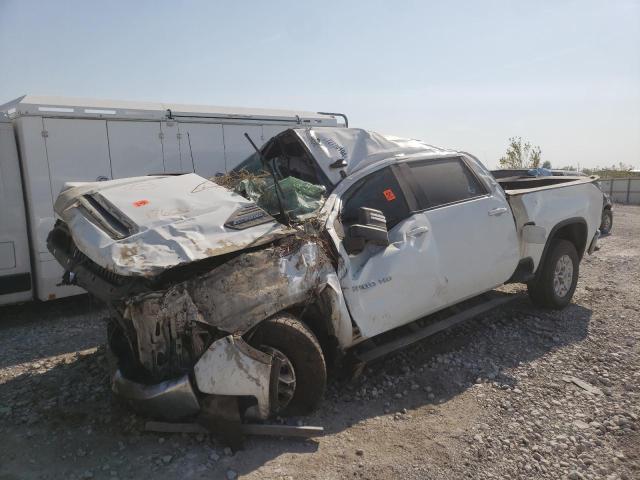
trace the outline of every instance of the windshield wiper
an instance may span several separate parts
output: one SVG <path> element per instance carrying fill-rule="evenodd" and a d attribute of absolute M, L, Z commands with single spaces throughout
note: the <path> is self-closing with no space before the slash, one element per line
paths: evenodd
<path fill-rule="evenodd" d="M 283 221 L 286 226 L 290 226 L 290 220 L 283 207 L 283 195 L 272 164 L 269 163 L 264 157 L 260 149 L 256 145 L 251 138 L 248 133 L 245 132 L 244 135 L 258 154 L 263 165 L 267 167 L 270 173 L 273 178 L 276 197 L 277 199 L 278 205 Z"/>

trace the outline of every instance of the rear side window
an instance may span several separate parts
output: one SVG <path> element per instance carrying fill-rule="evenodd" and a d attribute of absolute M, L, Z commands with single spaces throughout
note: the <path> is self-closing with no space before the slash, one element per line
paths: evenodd
<path fill-rule="evenodd" d="M 355 183 L 346 194 L 342 214 L 342 221 L 345 226 L 357 222 L 359 208 L 364 207 L 376 209 L 382 211 L 387 221 L 387 228 L 390 229 L 402 220 L 411 215 L 403 194 L 393 172 L 387 167 L 371 174 Z"/>
<path fill-rule="evenodd" d="M 412 177 L 424 194 L 421 203 L 421 208 L 432 208 L 469 199 L 483 195 L 487 193 L 485 188 L 478 180 L 460 158 L 451 158 L 447 159 L 412 162 L 408 163 Z"/>

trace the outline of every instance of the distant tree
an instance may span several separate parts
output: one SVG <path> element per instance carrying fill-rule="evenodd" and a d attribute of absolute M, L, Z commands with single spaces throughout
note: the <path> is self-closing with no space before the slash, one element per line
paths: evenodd
<path fill-rule="evenodd" d="M 551 162 L 547 160 L 543 162 L 542 167 L 546 169 L 552 169 Z"/>
<path fill-rule="evenodd" d="M 619 162 L 618 166 L 614 164 L 608 167 L 603 167 L 597 166 L 591 169 L 585 168 L 583 172 L 592 175 L 597 175 L 603 178 L 616 178 L 627 177 L 632 176 L 631 170 L 633 170 L 633 166 L 622 162 Z"/>
<path fill-rule="evenodd" d="M 511 137 L 509 140 L 509 145 L 505 155 L 499 161 L 500 167 L 508 169 L 537 168 L 541 165 L 541 148 L 538 146 L 533 146 L 528 142 L 523 143 L 522 137 Z"/>

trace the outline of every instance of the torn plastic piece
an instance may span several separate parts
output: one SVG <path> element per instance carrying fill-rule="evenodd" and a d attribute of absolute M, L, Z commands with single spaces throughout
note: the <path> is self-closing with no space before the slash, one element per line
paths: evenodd
<path fill-rule="evenodd" d="M 112 390 L 115 394 L 131 403 L 133 407 L 149 415 L 167 419 L 179 419 L 199 413 L 200 407 L 198 400 L 187 375 L 174 379 L 151 385 L 142 384 L 128 380 L 118 370 L 112 378 Z"/>
<path fill-rule="evenodd" d="M 213 342 L 194 367 L 194 374 L 197 386 L 201 392 L 210 394 L 240 396 L 254 396 L 258 403 L 259 418 L 266 419 L 270 414 L 269 391 L 272 361 L 271 356 L 251 347 L 239 336 L 230 335 Z"/>

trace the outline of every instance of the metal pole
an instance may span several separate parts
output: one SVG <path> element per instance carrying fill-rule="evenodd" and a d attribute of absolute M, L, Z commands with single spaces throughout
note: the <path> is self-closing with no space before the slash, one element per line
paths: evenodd
<path fill-rule="evenodd" d="M 628 178 L 627 187 L 626 204 L 629 204 L 630 191 L 631 185 L 631 177 Z"/>

